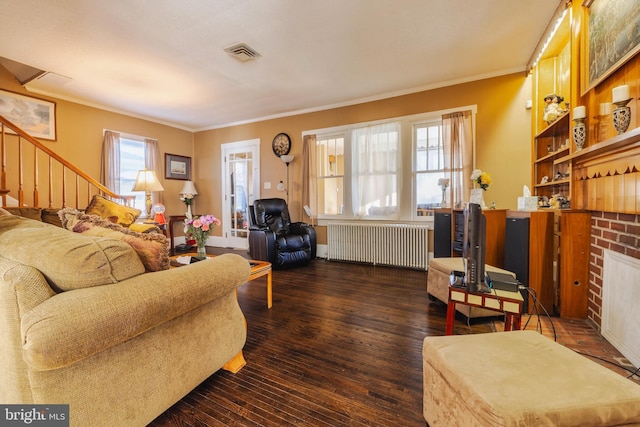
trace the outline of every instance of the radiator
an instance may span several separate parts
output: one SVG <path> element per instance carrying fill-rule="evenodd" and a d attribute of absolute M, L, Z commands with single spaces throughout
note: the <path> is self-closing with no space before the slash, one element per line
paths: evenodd
<path fill-rule="evenodd" d="M 376 265 L 385 265 L 426 270 L 428 265 L 428 233 L 429 227 L 425 224 L 352 224 L 334 223 L 327 226 L 327 260 L 335 260 L 368 263 Z"/>

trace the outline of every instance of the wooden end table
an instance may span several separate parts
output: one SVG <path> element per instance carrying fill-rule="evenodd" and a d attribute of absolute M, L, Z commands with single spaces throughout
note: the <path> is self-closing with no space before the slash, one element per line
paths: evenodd
<path fill-rule="evenodd" d="M 456 303 L 488 309 L 505 314 L 505 331 L 518 330 L 521 328 L 521 315 L 524 301 L 520 292 L 514 292 L 492 289 L 490 293 L 472 293 L 463 288 L 453 287 L 449 284 L 449 294 L 446 321 L 445 335 L 452 335 L 454 327 L 455 309 Z"/>
<path fill-rule="evenodd" d="M 251 266 L 250 275 L 248 281 L 252 281 L 266 275 L 267 299 L 267 306 L 269 310 L 272 306 L 272 266 L 269 262 L 257 260 L 247 260 Z M 195 257 L 196 253 L 187 253 L 179 255 L 174 255 L 170 256 L 171 264 L 171 268 L 177 268 L 183 265 L 176 262 L 176 261 L 179 256 L 191 256 Z M 207 255 L 208 258 L 214 258 L 216 255 Z"/>

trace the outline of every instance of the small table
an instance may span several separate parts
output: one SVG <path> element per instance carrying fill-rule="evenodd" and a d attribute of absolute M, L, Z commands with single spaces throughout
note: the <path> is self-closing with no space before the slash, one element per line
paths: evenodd
<path fill-rule="evenodd" d="M 186 215 L 174 215 L 170 216 L 169 215 L 167 230 L 165 233 L 170 240 L 170 255 L 175 255 L 174 240 L 174 223 L 183 223 L 187 219 Z M 199 216 L 201 215 L 193 215 L 192 217 Z"/>
<path fill-rule="evenodd" d="M 518 330 L 521 328 L 521 315 L 524 300 L 520 292 L 516 292 L 494 289 L 489 293 L 480 292 L 476 293 L 472 293 L 463 288 L 452 287 L 450 284 L 447 311 L 445 335 L 453 335 L 455 312 L 455 304 L 461 304 L 483 308 L 499 312 L 504 312 L 505 316 L 505 331 Z"/>
<path fill-rule="evenodd" d="M 272 306 L 272 264 L 266 261 L 254 260 L 247 260 L 249 263 L 251 268 L 250 272 L 249 281 L 252 281 L 266 275 L 267 277 L 266 281 L 267 289 L 267 306 L 269 310 Z M 178 255 L 170 256 L 171 264 L 171 268 L 175 268 L 183 265 L 176 262 Z M 195 256 L 195 253 L 187 253 L 178 256 Z M 208 258 L 214 258 L 216 255 L 207 255 Z"/>

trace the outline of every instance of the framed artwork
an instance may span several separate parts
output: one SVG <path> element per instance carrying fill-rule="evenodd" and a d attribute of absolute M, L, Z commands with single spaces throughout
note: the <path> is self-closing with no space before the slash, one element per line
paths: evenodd
<path fill-rule="evenodd" d="M 582 56 L 586 62 L 583 67 L 582 86 L 582 94 L 595 87 L 640 51 L 640 3 L 636 0 L 586 0 L 582 5 L 586 7 L 585 14 L 586 31 L 582 31 L 585 36 L 582 40 L 584 47 Z"/>
<path fill-rule="evenodd" d="M 168 179 L 187 180 L 191 180 L 191 157 L 182 156 L 178 155 L 165 153 L 165 178 Z"/>
<path fill-rule="evenodd" d="M 56 103 L 54 102 L 28 96 L 4 90 L 0 90 L 0 114 L 34 137 L 49 140 L 56 140 Z"/>

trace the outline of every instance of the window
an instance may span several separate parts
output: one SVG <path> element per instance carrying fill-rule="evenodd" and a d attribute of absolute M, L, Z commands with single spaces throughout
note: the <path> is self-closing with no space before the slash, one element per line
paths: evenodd
<path fill-rule="evenodd" d="M 358 128 L 353 131 L 352 142 L 352 152 L 353 156 L 352 169 L 352 199 L 353 211 L 357 217 L 394 217 L 398 211 L 400 158 L 400 124 L 398 122 Z"/>
<path fill-rule="evenodd" d="M 471 118 L 476 114 L 476 106 L 468 106 L 445 111 L 439 111 L 367 123 L 349 125 L 304 132 L 302 136 L 313 136 L 315 140 L 315 176 L 308 181 L 316 186 L 310 193 L 315 198 L 319 220 L 346 219 L 409 221 L 430 221 L 432 208 L 441 207 L 443 200 L 449 205 L 462 201 L 469 195 L 464 188 L 473 163 L 473 140 L 474 128 L 470 125 L 463 128 L 460 119 L 455 130 L 450 117 L 464 116 Z M 462 150 L 454 144 L 462 131 L 470 145 Z M 443 184 L 447 179 L 451 183 L 447 188 Z M 469 169 L 469 173 L 463 172 L 464 167 Z"/>
<path fill-rule="evenodd" d="M 145 168 L 145 142 L 131 139 L 120 136 L 120 171 L 118 184 L 120 195 L 131 195 L 135 196 L 135 207 L 143 211 L 143 215 L 146 216 L 145 205 L 145 196 L 144 192 L 135 192 L 131 191 L 134 185 L 138 171 Z"/>
<path fill-rule="evenodd" d="M 330 135 L 332 136 L 319 137 L 316 141 L 318 178 L 317 179 L 318 213 L 321 215 L 338 215 L 343 213 L 344 209 L 344 161 L 345 157 L 344 150 L 345 139 L 343 135 Z"/>
<path fill-rule="evenodd" d="M 415 168 L 414 172 L 415 188 L 416 212 L 417 216 L 423 216 L 427 215 L 428 211 L 436 207 L 440 207 L 443 201 L 443 196 L 442 188 L 439 184 L 445 176 L 445 170 L 443 150 L 442 128 L 441 121 L 433 121 L 435 122 L 417 124 L 413 126 L 413 137 L 415 150 L 414 155 L 414 162 Z"/>

